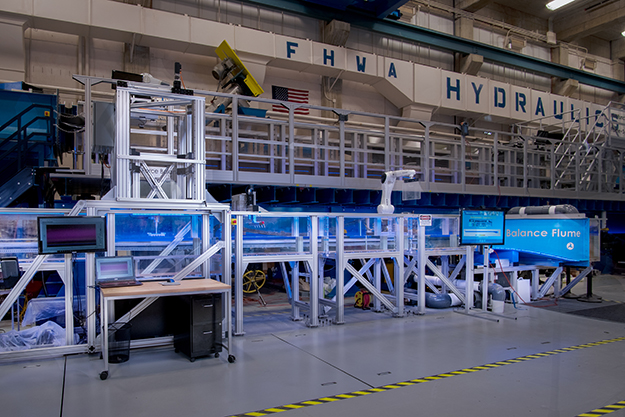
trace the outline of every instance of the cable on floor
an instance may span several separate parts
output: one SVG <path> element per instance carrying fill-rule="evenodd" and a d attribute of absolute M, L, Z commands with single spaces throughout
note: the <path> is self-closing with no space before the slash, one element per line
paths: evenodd
<path fill-rule="evenodd" d="M 371 388 L 374 388 L 374 386 L 351 374 L 331 363 L 305 350 L 295 345 L 276 335 L 271 334 L 279 340 L 315 358 L 337 370 L 366 385 Z"/>

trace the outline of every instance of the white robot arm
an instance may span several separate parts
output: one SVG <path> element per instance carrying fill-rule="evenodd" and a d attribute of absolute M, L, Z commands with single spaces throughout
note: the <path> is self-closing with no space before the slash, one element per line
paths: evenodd
<path fill-rule="evenodd" d="M 382 193 L 381 202 L 376 211 L 381 214 L 392 214 L 394 211 L 394 207 L 391 203 L 391 196 L 395 183 L 397 179 L 406 177 L 413 179 L 416 173 L 417 172 L 411 169 L 409 170 L 405 170 L 389 171 L 384 173 L 381 178 L 382 184 Z"/>

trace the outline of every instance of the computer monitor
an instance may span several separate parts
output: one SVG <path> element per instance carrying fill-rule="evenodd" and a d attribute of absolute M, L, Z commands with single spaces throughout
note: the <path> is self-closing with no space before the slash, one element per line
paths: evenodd
<path fill-rule="evenodd" d="M 135 278 L 133 256 L 114 256 L 112 257 L 105 257 L 95 258 L 95 271 L 96 283 L 113 280 L 126 280 Z"/>
<path fill-rule="evenodd" d="M 460 219 L 460 245 L 500 245 L 504 244 L 505 236 L 505 214 L 503 210 L 493 209 L 462 209 Z"/>
<path fill-rule="evenodd" d="M 106 217 L 84 216 L 59 216 L 57 217 L 38 217 L 38 248 L 39 254 L 52 254 L 78 252 L 95 252 L 106 251 Z"/>

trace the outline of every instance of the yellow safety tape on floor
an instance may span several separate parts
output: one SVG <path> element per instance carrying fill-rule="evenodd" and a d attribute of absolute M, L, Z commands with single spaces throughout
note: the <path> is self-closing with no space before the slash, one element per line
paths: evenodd
<path fill-rule="evenodd" d="M 611 413 L 618 410 L 625 409 L 625 401 L 620 401 L 613 404 L 609 405 L 584 413 L 578 415 L 575 417 L 596 417 Z"/>
<path fill-rule="evenodd" d="M 306 401 L 239 414 L 231 415 L 228 417 L 259 417 L 286 411 L 292 409 L 314 406 L 342 400 L 350 399 L 367 395 L 401 388 L 421 383 L 429 382 L 466 374 L 493 369 L 503 366 L 514 364 L 529 360 L 533 360 L 561 354 L 581 349 L 599 346 L 610 343 L 625 341 L 625 337 L 617 338 L 563 348 L 551 351 L 533 354 L 497 362 L 439 374 L 386 385 L 369 389 L 334 395 Z M 625 408 L 625 400 L 611 405 L 576 416 L 577 417 L 594 417 L 603 415 L 620 409 Z"/>

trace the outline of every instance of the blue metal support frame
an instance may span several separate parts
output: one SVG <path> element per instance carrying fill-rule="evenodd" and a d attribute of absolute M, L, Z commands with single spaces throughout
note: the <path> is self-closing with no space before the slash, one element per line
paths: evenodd
<path fill-rule="evenodd" d="M 477 54 L 482 56 L 487 60 L 563 79 L 574 79 L 583 84 L 616 92 L 625 95 L 625 83 L 617 80 L 590 73 L 577 69 L 517 53 L 493 46 L 408 24 L 387 19 L 379 19 L 371 15 L 355 12 L 347 13 L 309 3 L 297 2 L 290 0 L 243 0 L 244 3 L 253 4 L 260 7 L 266 7 L 327 21 L 335 19 L 347 22 L 354 26 L 377 33 L 433 46 L 445 50 L 467 54 Z"/>

